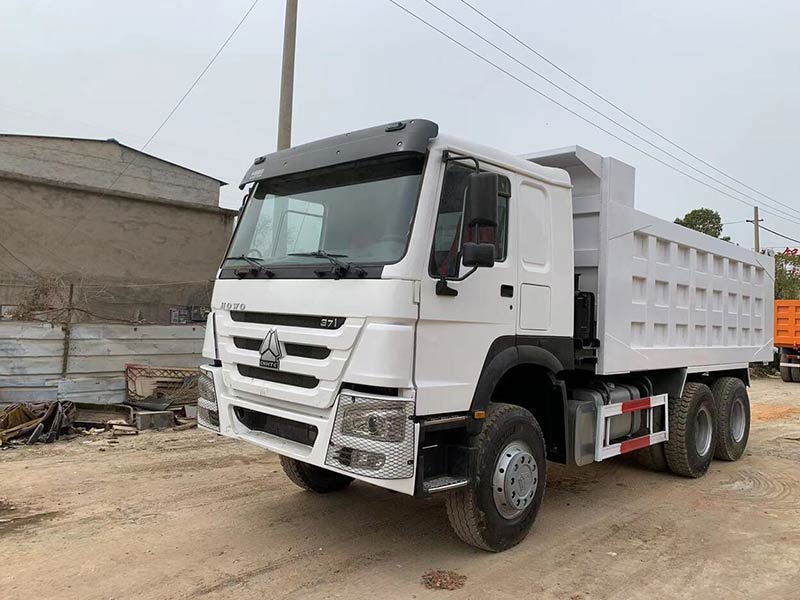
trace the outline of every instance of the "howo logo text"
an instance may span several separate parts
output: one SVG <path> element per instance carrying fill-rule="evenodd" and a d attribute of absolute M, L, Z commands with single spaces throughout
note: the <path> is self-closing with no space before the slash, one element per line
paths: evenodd
<path fill-rule="evenodd" d="M 260 359 L 259 364 L 263 367 L 275 369 L 279 368 L 280 361 L 284 356 L 278 336 L 277 329 L 274 328 L 269 330 L 260 347 Z"/>

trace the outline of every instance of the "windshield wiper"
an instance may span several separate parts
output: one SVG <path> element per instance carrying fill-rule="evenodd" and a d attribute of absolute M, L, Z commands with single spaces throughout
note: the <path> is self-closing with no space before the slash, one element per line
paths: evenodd
<path fill-rule="evenodd" d="M 307 257 L 324 258 L 333 264 L 331 271 L 319 270 L 314 271 L 319 276 L 331 274 L 337 280 L 347 275 L 352 270 L 356 273 L 358 277 L 363 277 L 368 274 L 362 267 L 348 262 L 339 260 L 341 258 L 346 258 L 347 254 L 339 254 L 329 253 L 323 250 L 320 250 L 311 252 L 291 253 L 286 256 L 302 256 Z"/>
<path fill-rule="evenodd" d="M 247 256 L 243 254 L 242 255 L 226 257 L 225 261 L 232 260 L 244 260 L 253 266 L 249 268 L 240 268 L 235 270 L 235 275 L 241 279 L 250 274 L 258 276 L 263 274 L 270 278 L 274 277 L 274 272 L 268 269 L 262 264 L 264 260 L 257 258 Z"/>

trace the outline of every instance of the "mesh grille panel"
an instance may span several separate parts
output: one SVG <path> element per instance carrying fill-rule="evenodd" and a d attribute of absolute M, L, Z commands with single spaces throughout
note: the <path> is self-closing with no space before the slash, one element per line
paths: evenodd
<path fill-rule="evenodd" d="M 198 381 L 198 388 L 199 396 L 197 400 L 197 421 L 200 426 L 216 431 L 220 431 L 219 415 L 213 376 L 210 372 L 201 369 Z"/>
<path fill-rule="evenodd" d="M 386 400 L 340 395 L 333 430 L 325 461 L 328 465 L 354 473 L 378 479 L 400 479 L 412 477 L 414 473 L 414 431 L 413 416 L 414 402 L 395 399 Z M 384 409 L 388 407 L 398 407 L 403 413 L 404 432 L 402 442 L 387 442 L 342 434 L 342 423 L 344 419 L 344 407 L 354 405 L 361 409 Z M 372 468 L 358 464 L 360 460 L 376 460 L 375 465 L 380 464 L 379 468 Z M 373 454 L 364 456 L 364 452 Z"/>
<path fill-rule="evenodd" d="M 201 370 L 200 376 L 198 380 L 198 390 L 200 399 L 205 399 L 212 403 L 216 410 L 216 396 L 213 379 L 212 375 L 206 371 Z"/>
<path fill-rule="evenodd" d="M 198 425 L 215 431 L 219 431 L 220 427 L 218 412 L 216 410 L 212 411 L 206 407 L 198 404 L 197 419 Z"/>

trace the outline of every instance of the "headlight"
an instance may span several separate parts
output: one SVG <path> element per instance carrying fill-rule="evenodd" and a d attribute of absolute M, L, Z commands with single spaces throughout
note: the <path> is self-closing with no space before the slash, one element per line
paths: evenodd
<path fill-rule="evenodd" d="M 334 424 L 326 455 L 325 464 L 346 471 L 379 479 L 405 479 L 413 476 L 415 467 L 415 425 L 413 419 L 415 404 L 414 398 L 378 396 L 374 397 L 346 392 L 339 394 Z"/>
<path fill-rule="evenodd" d="M 341 395 L 340 404 L 342 412 L 341 429 L 341 434 L 372 440 L 390 442 L 400 442 L 404 439 L 407 419 L 405 403 L 401 402 L 384 401 Z"/>
<path fill-rule="evenodd" d="M 340 451 L 338 455 L 339 462 L 344 466 L 354 469 L 371 470 L 379 470 L 384 466 L 386 458 L 384 454 L 351 448 L 347 448 Z"/>

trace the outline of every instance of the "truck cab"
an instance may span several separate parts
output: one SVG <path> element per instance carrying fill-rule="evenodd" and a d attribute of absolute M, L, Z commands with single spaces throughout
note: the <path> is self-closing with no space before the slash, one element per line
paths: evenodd
<path fill-rule="evenodd" d="M 440 134 L 435 123 L 418 119 L 383 125 L 314 142 L 255 159 L 240 185 L 249 191 L 215 285 L 203 352 L 206 359 L 200 381 L 199 424 L 208 430 L 255 444 L 278 454 L 289 477 L 301 487 L 322 493 L 342 489 L 355 479 L 414 496 L 447 493 L 449 518 L 460 538 L 486 550 L 503 550 L 524 538 L 537 514 L 546 482 L 546 460 L 579 465 L 619 453 L 626 443 L 635 450 L 660 444 L 657 457 L 664 462 L 669 420 L 667 397 L 681 398 L 691 368 L 673 358 L 636 377 L 628 370 L 616 379 L 602 354 L 604 266 L 599 222 L 608 216 L 583 195 L 575 207 L 570 173 L 558 164 L 568 152 L 522 158 Z M 632 169 L 612 159 L 602 159 L 604 193 L 632 194 Z M 715 403 L 700 399 L 707 416 L 706 446 L 697 470 L 705 472 L 717 442 Z M 748 382 L 739 357 L 698 373 L 715 372 Z"/>

